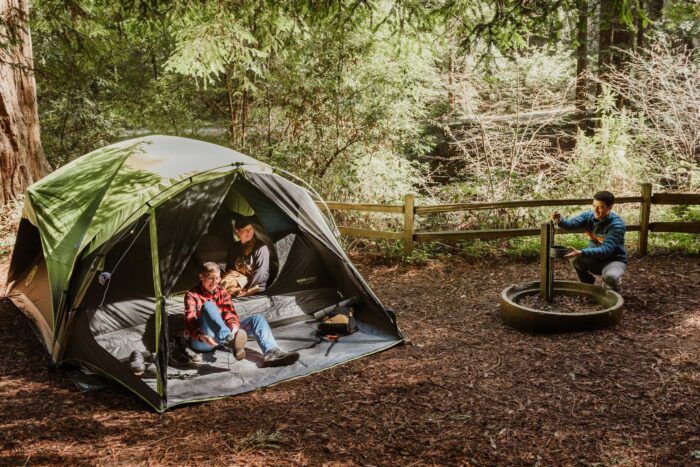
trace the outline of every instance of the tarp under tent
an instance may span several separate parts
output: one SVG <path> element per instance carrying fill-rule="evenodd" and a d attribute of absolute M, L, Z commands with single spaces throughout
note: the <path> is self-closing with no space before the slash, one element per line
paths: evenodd
<path fill-rule="evenodd" d="M 7 296 L 32 320 L 54 364 L 73 363 L 110 378 L 130 389 L 158 411 L 180 404 L 234 395 L 311 373 L 394 346 L 403 340 L 393 312 L 382 305 L 342 250 L 334 232 L 306 189 L 275 173 L 275 168 L 225 147 L 186 138 L 163 136 L 148 136 L 111 145 L 78 158 L 29 187 L 8 274 Z M 177 367 L 168 358 L 171 336 L 184 327 L 183 294 L 198 283 L 197 270 L 202 261 L 224 262 L 233 235 L 230 219 L 234 213 L 252 215 L 259 221 L 256 228 L 267 240 L 276 259 L 275 280 L 263 293 L 233 301 L 240 317 L 262 312 L 269 321 L 282 350 L 299 350 L 300 360 L 288 367 L 263 368 L 259 348 L 253 339 L 248 341 L 246 359 L 238 362 L 229 351 L 220 350 L 204 355 L 204 362 Z M 316 339 L 318 313 L 343 303 L 352 303 L 360 330 L 333 343 Z M 128 367 L 128 357 L 135 350 L 150 352 L 156 357 L 142 376 L 135 376 Z"/>

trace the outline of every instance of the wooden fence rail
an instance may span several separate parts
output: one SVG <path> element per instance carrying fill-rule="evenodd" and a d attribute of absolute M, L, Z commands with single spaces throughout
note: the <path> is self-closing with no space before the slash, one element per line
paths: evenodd
<path fill-rule="evenodd" d="M 495 229 L 456 231 L 415 231 L 415 216 L 440 213 L 512 208 L 588 205 L 592 202 L 589 198 L 462 203 L 425 206 L 415 206 L 415 194 L 405 194 L 403 205 L 361 204 L 330 202 L 324 204 L 331 210 L 374 212 L 403 214 L 403 232 L 384 231 L 344 226 L 338 227 L 342 234 L 356 237 L 404 240 L 404 254 L 408 256 L 412 254 L 413 242 L 426 242 L 444 240 L 461 240 L 509 238 L 540 235 L 541 228 Z M 640 207 L 640 223 L 636 225 L 627 225 L 627 231 L 639 231 L 638 250 L 640 255 L 646 255 L 648 251 L 648 237 L 650 232 L 675 232 L 700 234 L 700 222 L 650 222 L 652 205 L 700 205 L 700 194 L 690 193 L 652 193 L 651 183 L 640 184 L 640 196 L 616 197 L 615 204 L 627 204 L 638 203 Z M 325 205 L 320 202 L 316 202 L 321 208 Z"/>

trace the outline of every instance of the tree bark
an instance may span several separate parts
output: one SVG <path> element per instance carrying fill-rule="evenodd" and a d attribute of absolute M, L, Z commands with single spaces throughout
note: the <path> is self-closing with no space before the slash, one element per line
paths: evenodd
<path fill-rule="evenodd" d="M 452 39 L 450 36 L 450 41 L 448 47 L 448 68 L 447 72 L 448 76 L 448 96 L 450 114 L 454 112 L 456 108 L 456 99 L 454 89 L 455 61 L 455 54 L 452 43 Z"/>
<path fill-rule="evenodd" d="M 634 33 L 625 25 L 620 20 L 623 5 L 621 0 L 601 0 L 599 10 L 599 41 L 598 74 L 604 82 L 607 69 L 611 69 L 619 70 L 623 69 L 626 58 L 624 51 L 631 50 L 634 42 Z M 602 87 L 600 84 L 597 86 L 596 97 L 602 92 Z"/>
<path fill-rule="evenodd" d="M 643 18 L 641 14 L 637 14 L 636 27 L 637 28 L 635 50 L 639 51 L 645 47 L 646 40 L 645 39 L 646 30 Z M 644 5 L 644 0 L 639 0 L 637 7 L 639 9 L 643 9 Z"/>
<path fill-rule="evenodd" d="M 4 205 L 22 195 L 28 186 L 38 180 L 51 170 L 45 157 L 40 138 L 40 132 L 37 108 L 35 79 L 33 73 L 33 55 L 28 20 L 28 0 L 0 0 L 0 38 L 3 42 L 0 47 L 0 205 Z"/>
<path fill-rule="evenodd" d="M 659 22 L 662 18 L 663 14 L 664 0 L 647 0 L 647 14 L 650 20 L 655 23 Z"/>
<path fill-rule="evenodd" d="M 230 133 L 230 141 L 231 147 L 238 148 L 236 139 L 238 123 L 237 125 L 237 116 L 236 105 L 234 101 L 233 90 L 233 85 L 231 76 L 231 72 L 230 70 L 226 72 L 225 82 L 226 80 L 226 86 L 228 106 L 229 115 L 230 121 L 230 125 L 229 129 Z"/>
<path fill-rule="evenodd" d="M 588 128 L 587 110 L 587 84 L 586 74 L 588 67 L 588 0 L 577 0 L 578 17 L 577 28 L 577 43 L 576 54 L 577 58 L 576 79 L 576 87 L 575 92 L 577 115 L 577 125 L 580 130 L 584 130 Z"/>

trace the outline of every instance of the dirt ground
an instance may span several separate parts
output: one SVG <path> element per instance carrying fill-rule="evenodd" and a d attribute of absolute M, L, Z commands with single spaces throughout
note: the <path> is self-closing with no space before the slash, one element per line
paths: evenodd
<path fill-rule="evenodd" d="M 502 325 L 497 308 L 498 295 L 506 285 L 537 279 L 538 262 L 500 258 L 484 260 L 445 259 L 420 266 L 359 261 L 358 267 L 383 302 L 396 310 L 399 323 L 409 343 L 314 375 L 235 397 L 177 408 L 160 415 L 147 408 L 138 398 L 117 387 L 93 393 L 80 393 L 63 371 L 48 371 L 46 355 L 24 317 L 8 302 L 0 307 L 0 464 L 21 465 L 152 465 L 173 464 L 242 465 L 688 465 L 700 462 L 700 257 L 659 255 L 642 259 L 632 258 L 623 286 L 627 309 L 617 329 L 556 335 L 528 335 Z M 563 266 L 557 269 L 557 278 L 572 277 L 572 272 Z"/>

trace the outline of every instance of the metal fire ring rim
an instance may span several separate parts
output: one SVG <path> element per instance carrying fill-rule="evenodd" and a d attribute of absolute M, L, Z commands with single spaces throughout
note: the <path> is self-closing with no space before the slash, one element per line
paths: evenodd
<path fill-rule="evenodd" d="M 523 284 L 514 284 L 504 289 L 501 294 L 501 300 L 513 305 L 518 308 L 534 313 L 549 316 L 590 316 L 610 313 L 624 306 L 624 298 L 618 293 L 610 289 L 604 289 L 603 287 L 572 281 L 553 281 L 554 291 L 567 291 L 574 292 L 579 295 L 588 295 L 595 299 L 599 303 L 606 305 L 597 299 L 600 295 L 600 291 L 604 292 L 603 297 L 613 297 L 613 305 L 601 310 L 597 310 L 589 312 L 555 312 L 531 308 L 520 304 L 514 301 L 513 298 L 518 298 L 525 295 L 531 295 L 540 292 L 540 282 L 536 281 Z"/>
<path fill-rule="evenodd" d="M 535 332 L 551 332 L 589 330 L 610 326 L 618 323 L 622 315 L 624 300 L 622 296 L 616 292 L 593 285 L 570 281 L 554 281 L 554 290 L 559 292 L 566 291 L 573 295 L 586 295 L 591 296 L 601 304 L 600 298 L 613 304 L 602 310 L 587 312 L 572 312 L 566 313 L 541 310 L 530 308 L 516 303 L 511 299 L 525 295 L 539 293 L 540 282 L 533 282 L 512 285 L 504 289 L 501 294 L 500 309 L 500 314 L 505 324 L 523 330 Z"/>

